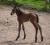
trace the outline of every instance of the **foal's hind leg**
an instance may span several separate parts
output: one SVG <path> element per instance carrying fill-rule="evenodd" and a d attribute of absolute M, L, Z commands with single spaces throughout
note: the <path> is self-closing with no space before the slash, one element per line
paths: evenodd
<path fill-rule="evenodd" d="M 34 26 L 36 30 L 35 37 L 35 42 L 37 42 L 37 38 L 38 28 L 38 24 L 37 23 L 33 23 L 32 21 L 32 23 Z"/>
<path fill-rule="evenodd" d="M 38 30 L 38 26 L 35 22 L 34 25 L 34 26 L 36 30 L 35 37 L 35 42 L 37 42 L 37 36 Z"/>
<path fill-rule="evenodd" d="M 17 40 L 18 40 L 20 36 L 21 24 L 19 23 L 18 31 L 18 35 L 16 39 Z"/>
<path fill-rule="evenodd" d="M 38 25 L 41 37 L 41 41 L 43 41 L 42 29 L 41 28 L 39 24 Z"/>
<path fill-rule="evenodd" d="M 25 28 L 24 29 L 24 24 L 22 24 L 22 28 L 24 33 L 24 38 L 23 39 L 27 38 L 26 37 Z"/>

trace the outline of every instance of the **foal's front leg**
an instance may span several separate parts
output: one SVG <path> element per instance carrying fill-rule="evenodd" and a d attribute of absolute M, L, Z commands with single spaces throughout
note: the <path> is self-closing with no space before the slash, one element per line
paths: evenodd
<path fill-rule="evenodd" d="M 25 28 L 24 29 L 24 24 L 22 24 L 22 28 L 24 33 L 24 38 L 23 39 L 27 38 L 26 37 Z"/>
<path fill-rule="evenodd" d="M 16 39 L 17 40 L 18 40 L 20 36 L 21 24 L 19 23 L 18 31 L 18 35 Z"/>

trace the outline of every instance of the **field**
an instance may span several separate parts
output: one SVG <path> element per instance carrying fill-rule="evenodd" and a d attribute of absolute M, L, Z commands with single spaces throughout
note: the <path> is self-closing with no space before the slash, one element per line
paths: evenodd
<path fill-rule="evenodd" d="M 24 24 L 26 33 L 26 37 L 27 36 L 25 40 L 22 40 L 23 36 L 23 32 L 21 28 L 21 35 L 18 41 L 15 41 L 16 38 L 18 34 L 18 25 L 17 16 L 15 14 L 11 16 L 10 14 L 12 9 L 12 7 L 8 6 L 4 6 L 0 5 L 0 45 L 50 45 L 50 13 L 44 12 L 40 12 L 33 10 L 34 11 L 29 10 L 25 9 L 27 10 L 22 9 L 20 9 L 26 13 L 27 11 L 27 13 L 32 12 L 33 13 L 37 13 L 39 17 L 39 22 L 42 28 L 43 38 L 44 36 L 44 41 L 42 43 L 40 40 L 40 33 L 38 31 L 38 42 L 36 44 L 34 40 L 35 40 L 35 30 L 33 26 L 30 22 L 25 22 Z M 7 24 L 7 22 L 8 22 L 8 23 Z"/>

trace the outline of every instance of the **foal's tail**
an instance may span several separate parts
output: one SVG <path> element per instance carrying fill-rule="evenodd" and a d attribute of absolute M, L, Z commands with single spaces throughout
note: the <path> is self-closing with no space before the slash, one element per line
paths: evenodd
<path fill-rule="evenodd" d="M 37 23 L 39 23 L 39 18 L 37 14 L 35 14 L 37 19 Z"/>

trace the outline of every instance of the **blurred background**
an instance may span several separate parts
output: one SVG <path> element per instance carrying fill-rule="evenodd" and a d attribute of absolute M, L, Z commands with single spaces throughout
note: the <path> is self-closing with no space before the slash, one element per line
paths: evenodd
<path fill-rule="evenodd" d="M 49 13 L 50 9 L 50 0 L 0 0 L 0 4 L 3 5 L 14 5 L 14 4 L 20 7 L 29 8 L 30 9 L 34 9 L 42 11 L 48 11 Z"/>

